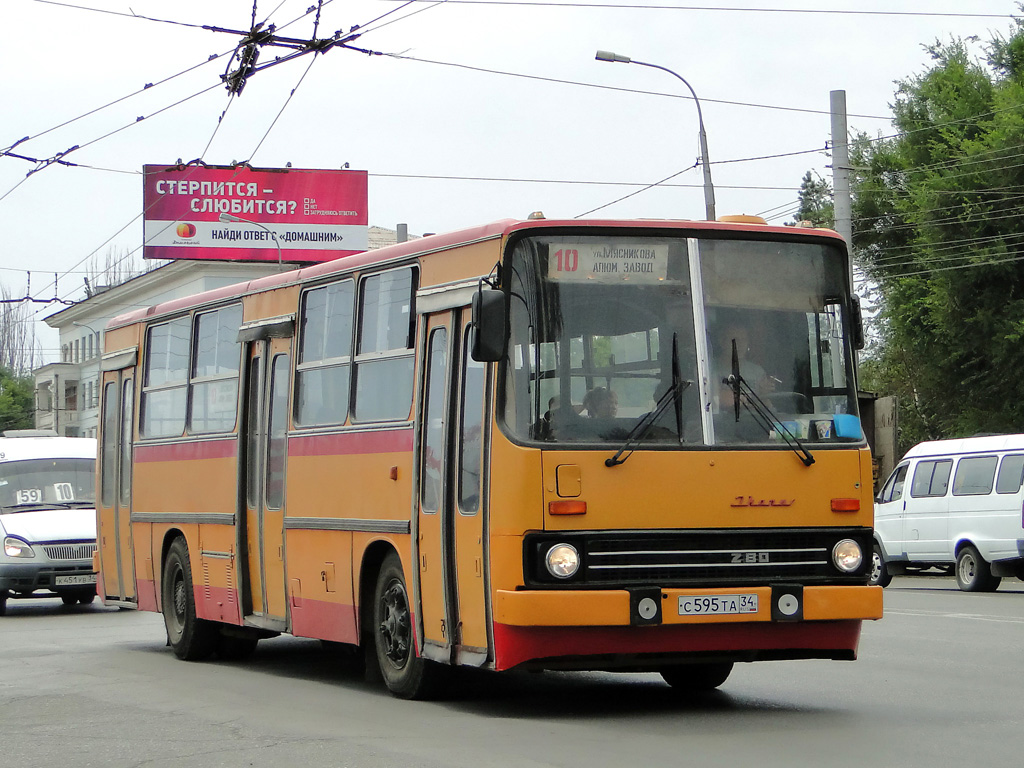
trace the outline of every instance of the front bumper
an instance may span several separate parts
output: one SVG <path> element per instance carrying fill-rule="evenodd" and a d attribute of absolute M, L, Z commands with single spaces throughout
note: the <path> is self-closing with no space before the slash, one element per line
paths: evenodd
<path fill-rule="evenodd" d="M 56 562 L 45 559 L 35 562 L 34 558 L 18 564 L 10 561 L 0 562 L 0 590 L 26 595 L 42 590 L 53 592 L 95 590 L 96 576 L 91 559 Z"/>
<path fill-rule="evenodd" d="M 776 586 L 708 589 L 664 589 L 580 591 L 498 590 L 493 606 L 496 668 L 505 669 L 522 665 L 544 668 L 599 669 L 643 669 L 702 659 L 744 661 L 809 658 L 856 659 L 861 622 L 882 617 L 882 588 L 867 586 Z M 739 594 L 757 594 L 757 612 L 740 614 L 681 615 L 677 607 L 691 597 L 704 598 Z M 652 612 L 644 600 L 655 601 L 658 609 Z"/>

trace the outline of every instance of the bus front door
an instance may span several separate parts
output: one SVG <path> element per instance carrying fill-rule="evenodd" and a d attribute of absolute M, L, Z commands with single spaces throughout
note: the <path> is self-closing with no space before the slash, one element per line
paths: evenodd
<path fill-rule="evenodd" d="M 290 339 L 273 338 L 254 341 L 249 346 L 245 394 L 245 422 L 243 427 L 245 491 L 244 510 L 239 533 L 239 548 L 243 561 L 240 565 L 240 574 L 243 579 L 242 602 L 246 624 L 279 631 L 286 627 L 286 606 L 284 552 L 285 461 L 287 445 Z"/>
<path fill-rule="evenodd" d="M 424 655 L 439 661 L 480 665 L 487 660 L 486 582 L 483 543 L 484 538 L 481 472 L 484 438 L 485 368 L 464 355 L 466 338 L 460 313 L 444 312 L 427 318 L 419 435 L 417 545 L 415 551 Z"/>

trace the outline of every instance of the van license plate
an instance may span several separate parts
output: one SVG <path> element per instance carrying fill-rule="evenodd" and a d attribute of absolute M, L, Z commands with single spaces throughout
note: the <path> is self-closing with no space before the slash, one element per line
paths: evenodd
<path fill-rule="evenodd" d="M 758 595 L 754 593 L 737 594 L 696 595 L 682 596 L 678 597 L 678 615 L 716 615 L 758 613 Z"/>
<path fill-rule="evenodd" d="M 96 583 L 96 574 L 76 574 L 74 575 L 59 575 L 55 576 L 55 586 L 87 585 Z"/>

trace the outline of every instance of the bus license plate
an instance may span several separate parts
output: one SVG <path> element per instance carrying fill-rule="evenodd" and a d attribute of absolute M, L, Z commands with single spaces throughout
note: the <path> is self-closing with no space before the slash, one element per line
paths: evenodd
<path fill-rule="evenodd" d="M 714 615 L 758 613 L 758 594 L 746 594 L 691 595 L 678 597 L 678 615 Z"/>
<path fill-rule="evenodd" d="M 76 574 L 72 575 L 59 575 L 55 576 L 55 586 L 61 586 L 96 584 L 96 574 Z"/>

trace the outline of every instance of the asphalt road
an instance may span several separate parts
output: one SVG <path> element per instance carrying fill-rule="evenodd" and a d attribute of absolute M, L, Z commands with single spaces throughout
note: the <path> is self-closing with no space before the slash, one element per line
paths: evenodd
<path fill-rule="evenodd" d="M 682 699 L 655 675 L 556 673 L 464 676 L 451 699 L 439 702 L 400 702 L 365 680 L 358 666 L 310 641 L 284 637 L 262 642 L 253 659 L 243 663 L 184 663 L 165 649 L 161 616 L 94 606 L 64 607 L 56 600 L 12 601 L 0 623 L 0 766 L 21 768 L 138 767 L 374 767 L 481 768 L 693 766 L 989 766 L 1017 764 L 1024 738 L 1020 699 L 1024 670 L 1024 582 L 1007 579 L 995 594 L 963 594 L 948 576 L 897 577 L 885 593 L 886 618 L 865 625 L 858 662 L 777 662 L 738 666 L 720 691 L 690 700 Z"/>

